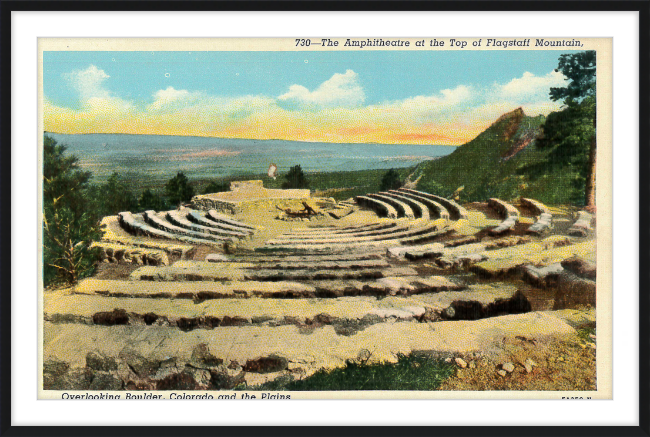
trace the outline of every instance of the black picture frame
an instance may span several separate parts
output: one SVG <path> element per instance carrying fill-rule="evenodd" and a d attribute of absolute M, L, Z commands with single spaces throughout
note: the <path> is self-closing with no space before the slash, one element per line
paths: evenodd
<path fill-rule="evenodd" d="M 646 266 L 650 261 L 650 252 L 647 248 L 650 241 L 650 209 L 648 205 L 650 186 L 648 167 L 650 163 L 649 137 L 650 101 L 649 77 L 650 45 L 650 2 L 646 1 L 519 1 L 460 1 L 456 2 L 442 1 L 355 1 L 349 2 L 327 1 L 233 1 L 229 2 L 177 1 L 5 1 L 1 3 L 0 15 L 2 66 L 0 70 L 1 86 L 1 144 L 9 145 L 12 137 L 11 114 L 11 59 L 12 27 L 11 12 L 16 11 L 165 11 L 169 10 L 196 11 L 208 10 L 227 11 L 258 10 L 269 11 L 363 11 L 367 10 L 400 11 L 639 11 L 639 74 L 640 82 L 639 133 L 640 145 L 639 150 L 640 182 L 640 266 Z M 194 427 L 190 430 L 176 427 L 90 427 L 82 426 L 42 427 L 30 426 L 20 427 L 12 425 L 11 360 L 11 268 L 12 262 L 10 249 L 12 242 L 10 207 L 12 182 L 11 147 L 0 147 L 0 201 L 3 211 L 0 215 L 0 368 L 0 436 L 54 435 L 77 436 L 95 435 L 138 436 L 146 435 L 167 436 L 188 434 L 199 436 L 217 434 L 253 435 L 258 433 L 273 436 L 389 435 L 402 432 L 460 436 L 519 436 L 567 435 L 604 436 L 650 436 L 650 363 L 648 334 L 650 330 L 650 279 L 645 269 L 640 269 L 639 332 L 639 427 L 594 426 L 565 427 L 561 426 L 535 427 L 506 426 L 484 427 L 445 426 L 441 427 L 415 427 L 403 430 L 398 427 L 233 427 Z"/>

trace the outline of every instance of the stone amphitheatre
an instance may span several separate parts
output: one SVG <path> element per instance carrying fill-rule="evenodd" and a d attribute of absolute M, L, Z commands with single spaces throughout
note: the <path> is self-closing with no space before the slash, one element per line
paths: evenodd
<path fill-rule="evenodd" d="M 493 199 L 461 206 L 453 200 L 408 188 L 373 193 L 339 202 L 329 198 L 311 197 L 309 190 L 273 190 L 264 188 L 261 181 L 234 182 L 229 192 L 195 196 L 191 204 L 169 211 L 124 212 L 102 219 L 104 237 L 96 244 L 104 257 L 95 275 L 69 289 L 44 292 L 44 388 L 52 390 L 211 390 L 255 387 L 280 378 L 299 380 L 321 370 L 343 367 L 348 361 L 395 362 L 400 354 L 420 353 L 453 358 L 471 352 L 489 353 L 505 336 L 534 339 L 575 334 L 575 327 L 595 322 L 595 222 L 587 212 L 547 206 L 533 199 Z"/>

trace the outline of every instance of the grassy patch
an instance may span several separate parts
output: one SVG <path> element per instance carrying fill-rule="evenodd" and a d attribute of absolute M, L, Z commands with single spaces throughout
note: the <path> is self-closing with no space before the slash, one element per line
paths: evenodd
<path fill-rule="evenodd" d="M 260 390 L 318 391 L 365 390 L 436 390 L 442 382 L 454 374 L 454 366 L 438 359 L 409 355 L 400 355 L 397 363 L 385 364 L 371 364 L 348 362 L 344 368 L 331 370 L 321 370 L 309 377 L 302 380 L 287 382 L 281 380 L 277 382 L 275 381 L 256 387 Z"/>

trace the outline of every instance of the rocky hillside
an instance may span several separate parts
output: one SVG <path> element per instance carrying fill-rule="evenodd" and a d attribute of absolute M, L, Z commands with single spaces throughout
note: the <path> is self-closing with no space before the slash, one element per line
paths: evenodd
<path fill-rule="evenodd" d="M 445 196 L 457 197 L 460 202 L 483 201 L 491 197 L 513 199 L 520 196 L 532 197 L 549 204 L 568 204 L 579 200 L 583 191 L 579 175 L 570 169 L 555 169 L 545 164 L 550 150 L 541 150 L 534 145 L 545 120 L 543 116 L 532 117 L 525 115 L 523 109 L 519 108 L 498 118 L 489 128 L 474 139 L 458 148 L 451 154 L 437 160 L 425 162 L 417 166 L 410 179 L 417 182 L 417 189 Z"/>

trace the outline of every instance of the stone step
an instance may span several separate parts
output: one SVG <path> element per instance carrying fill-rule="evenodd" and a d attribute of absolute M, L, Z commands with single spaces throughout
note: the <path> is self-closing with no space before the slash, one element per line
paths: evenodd
<path fill-rule="evenodd" d="M 376 296 L 421 294 L 420 293 L 463 290 L 465 285 L 441 276 L 419 277 L 413 269 L 386 269 L 390 275 L 374 280 L 343 279 L 333 280 L 317 280 L 304 282 L 288 281 L 265 282 L 253 281 L 179 281 L 175 282 L 155 281 L 129 281 L 84 279 L 73 290 L 74 294 L 98 295 L 110 297 L 190 299 L 194 301 L 201 301 L 211 299 L 260 297 L 267 298 L 294 298 L 315 297 L 330 298 L 346 296 L 372 295 Z"/>
<path fill-rule="evenodd" d="M 335 255 L 321 254 L 323 255 L 308 255 L 298 256 L 294 255 L 278 256 L 268 256 L 260 255 L 256 256 L 248 255 L 241 256 L 235 255 L 232 261 L 255 263 L 297 262 L 343 261 L 373 260 L 382 259 L 384 255 L 380 252 L 373 252 L 371 253 L 355 253 Z"/>
<path fill-rule="evenodd" d="M 266 244 L 274 245 L 297 244 L 324 244 L 341 243 L 345 244 L 372 241 L 391 240 L 416 236 L 428 233 L 439 229 L 439 225 L 434 222 L 421 222 L 412 226 L 404 226 L 395 228 L 387 233 L 384 231 L 376 231 L 377 235 L 373 233 L 357 235 L 352 234 L 339 237 L 339 236 L 328 238 L 294 239 L 287 239 L 282 236 L 267 241 Z"/>
<path fill-rule="evenodd" d="M 387 203 L 394 207 L 398 213 L 398 217 L 405 217 L 410 219 L 414 219 L 415 215 L 409 204 L 400 200 L 384 194 L 380 193 L 372 193 L 367 196 Z"/>
<path fill-rule="evenodd" d="M 469 286 L 465 291 L 450 291 L 428 292 L 409 297 L 391 296 L 379 298 L 372 296 L 357 296 L 332 298 L 268 299 L 254 297 L 247 299 L 225 298 L 197 303 L 184 299 L 147 299 L 135 297 L 130 299 L 93 295 L 50 293 L 44 300 L 44 320 L 53 323 L 79 323 L 91 325 L 154 325 L 173 326 L 183 330 L 206 329 L 228 326 L 258 325 L 277 326 L 291 324 L 301 326 L 344 325 L 364 320 L 378 323 L 389 320 L 430 321 L 475 319 L 531 310 L 524 296 L 514 287 L 503 284 Z"/>
<path fill-rule="evenodd" d="M 353 270 L 375 268 L 386 268 L 390 266 L 388 262 L 382 259 L 376 260 L 350 260 L 346 261 L 326 260 L 319 260 L 315 261 L 311 260 L 293 261 L 272 261 L 256 264 L 250 269 L 270 269 L 293 270 L 299 269 L 320 270 L 333 270 L 348 269 Z"/>
<path fill-rule="evenodd" d="M 169 327 L 152 325 L 124 326 L 93 326 L 72 323 L 66 324 L 44 323 L 43 359 L 44 363 L 44 388 L 64 390 L 136 389 L 145 390 L 231 389 L 240 384 L 253 385 L 278 378 L 302 378 L 319 370 L 344 367 L 349 360 L 373 363 L 395 363 L 399 355 L 484 352 L 496 342 L 515 337 L 538 338 L 545 336 L 574 336 L 577 319 L 594 320 L 594 313 L 573 311 L 554 311 L 519 314 L 476 320 L 439 322 L 434 325 L 414 322 L 390 323 L 376 323 L 361 330 L 355 325 L 348 330 L 352 335 L 339 335 L 334 325 L 327 325 L 306 335 L 305 329 L 295 325 L 277 326 L 233 326 L 216 329 L 197 329 L 188 332 Z"/>
<path fill-rule="evenodd" d="M 230 231 L 246 234 L 251 234 L 255 231 L 247 226 L 236 226 L 229 224 L 225 222 L 217 222 L 206 218 L 197 211 L 188 211 L 186 217 L 190 221 L 196 223 L 200 225 L 217 229 L 224 229 Z"/>
<path fill-rule="evenodd" d="M 211 227 L 193 223 L 186 218 L 178 211 L 168 211 L 165 216 L 168 221 L 172 224 L 179 227 L 200 233 L 205 234 L 205 233 L 225 237 L 244 238 L 250 235 L 248 232 L 242 232 Z"/>
<path fill-rule="evenodd" d="M 412 268 L 397 269 L 393 268 L 364 268 L 356 270 L 328 270 L 296 269 L 298 270 L 250 269 L 255 266 L 250 263 L 216 263 L 193 261 L 180 261 L 171 266 L 157 267 L 142 266 L 130 274 L 131 280 L 150 281 L 228 281 L 232 280 L 241 281 L 284 281 L 332 279 L 366 279 L 379 278 L 398 275 L 407 276 L 417 274 Z"/>
<path fill-rule="evenodd" d="M 428 207 L 423 203 L 413 198 L 404 195 L 393 190 L 377 193 L 383 195 L 388 196 L 405 203 L 409 205 L 417 218 L 422 218 L 426 220 L 430 219 L 431 217 Z"/>
<path fill-rule="evenodd" d="M 385 221 L 383 222 L 371 223 L 362 225 L 346 226 L 342 227 L 336 226 L 318 226 L 294 229 L 288 234 L 296 234 L 298 235 L 316 233 L 354 233 L 367 230 L 378 230 L 397 226 L 397 223 L 392 221 Z"/>
<path fill-rule="evenodd" d="M 546 266 L 551 264 L 560 262 L 575 256 L 583 256 L 596 251 L 596 245 L 595 240 L 558 247 L 553 247 L 553 245 L 545 245 L 538 243 L 532 243 L 513 248 L 503 249 L 484 253 L 489 254 L 489 258 L 472 266 L 472 271 L 482 276 L 491 277 L 503 275 L 510 273 L 519 267 L 528 264 L 532 264 L 538 266 Z"/>
<path fill-rule="evenodd" d="M 399 191 L 417 195 L 423 197 L 428 198 L 437 202 L 443 205 L 449 212 L 452 220 L 461 220 L 467 218 L 467 211 L 461 206 L 452 200 L 442 197 L 419 191 L 405 188 L 400 188 Z"/>
<path fill-rule="evenodd" d="M 418 244 L 435 239 L 439 238 L 454 231 L 453 227 L 446 227 L 440 228 L 433 222 L 430 226 L 430 230 L 424 233 L 418 233 L 414 236 L 372 241 L 356 241 L 354 240 L 329 243 L 277 244 L 271 244 L 257 248 L 256 251 L 263 252 L 285 251 L 297 253 L 308 253 L 313 254 L 319 252 L 331 254 L 350 250 L 359 251 L 369 250 L 396 245 L 401 245 Z"/>
<path fill-rule="evenodd" d="M 552 228 L 552 215 L 549 213 L 542 213 L 538 218 L 535 223 L 530 226 L 527 230 L 527 232 L 533 234 L 540 235 L 548 231 Z"/>
<path fill-rule="evenodd" d="M 382 217 L 395 218 L 399 217 L 397 210 L 391 205 L 381 200 L 376 199 L 366 196 L 355 196 L 355 201 L 361 206 L 369 208 L 376 212 L 378 216 Z"/>
<path fill-rule="evenodd" d="M 413 225 L 404 225 L 400 226 L 394 226 L 382 229 L 365 230 L 357 232 L 335 233 L 325 233 L 298 234 L 288 233 L 280 235 L 272 241 L 282 241 L 286 240 L 287 242 L 310 241 L 325 239 L 339 239 L 365 237 L 369 237 L 383 235 L 388 235 L 412 229 Z"/>
<path fill-rule="evenodd" d="M 166 243 L 154 240 L 148 241 L 141 238 L 129 237 L 112 237 L 110 238 L 102 238 L 99 243 L 102 244 L 111 244 L 129 247 L 135 247 L 147 249 L 159 250 L 171 255 L 177 256 L 183 258 L 189 257 L 195 252 L 195 247 L 191 245 L 183 245 L 171 243 Z"/>
<path fill-rule="evenodd" d="M 153 227 L 136 219 L 130 212 L 120 212 L 118 215 L 120 226 L 131 234 L 138 236 L 143 236 L 155 238 L 159 238 L 171 240 L 175 240 L 191 244 L 200 245 L 216 245 L 221 246 L 222 244 L 216 241 L 200 238 L 196 238 L 185 235 L 175 234 L 162 230 Z"/>
<path fill-rule="evenodd" d="M 100 251 L 99 255 L 102 262 L 123 263 L 130 263 L 142 265 L 169 265 L 169 259 L 167 253 L 162 250 L 137 247 L 111 243 L 103 241 L 93 242 L 90 247 L 92 249 L 96 248 Z"/>
<path fill-rule="evenodd" d="M 164 219 L 158 216 L 156 212 L 152 210 L 148 210 L 143 213 L 143 217 L 146 223 L 151 226 L 158 229 L 171 234 L 176 234 L 197 239 L 219 241 L 217 242 L 236 241 L 235 237 L 216 236 L 202 232 L 197 232 L 179 227 L 168 222 Z"/>
<path fill-rule="evenodd" d="M 229 225 L 238 228 L 244 228 L 253 231 L 257 229 L 253 226 L 231 218 L 213 209 L 207 212 L 206 218 L 218 223 Z"/>
<path fill-rule="evenodd" d="M 440 203 L 430 198 L 416 194 L 416 192 L 405 191 L 399 190 L 390 190 L 389 193 L 400 195 L 410 198 L 423 204 L 428 208 L 430 217 L 436 216 L 443 219 L 449 219 L 450 217 L 449 211 Z"/>

